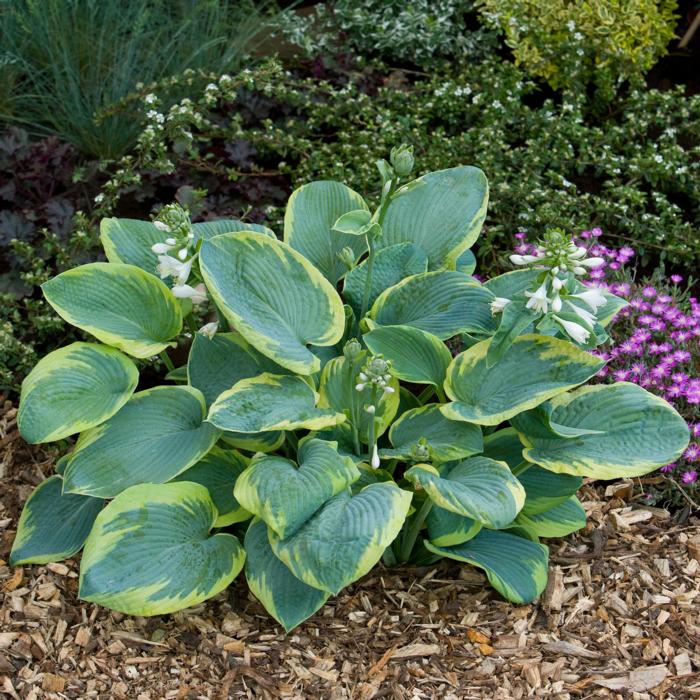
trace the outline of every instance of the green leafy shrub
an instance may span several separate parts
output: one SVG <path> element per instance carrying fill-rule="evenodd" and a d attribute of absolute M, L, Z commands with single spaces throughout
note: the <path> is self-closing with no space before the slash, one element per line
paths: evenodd
<path fill-rule="evenodd" d="M 604 120 L 590 118 L 586 94 L 566 94 L 561 100 L 541 99 L 536 85 L 510 63 L 489 60 L 436 72 L 430 79 L 412 80 L 384 70 L 359 72 L 337 85 L 331 80 L 299 79 L 273 65 L 232 78 L 211 81 L 207 89 L 166 110 L 155 103 L 155 118 L 146 117 L 136 152 L 104 187 L 103 212 L 107 215 L 120 200 L 120 191 L 147 186 L 154 171 L 196 185 L 206 178 L 220 191 L 223 182 L 255 197 L 266 182 L 275 188 L 266 190 L 267 218 L 275 223 L 283 208 L 273 209 L 283 189 L 326 177 L 339 178 L 361 192 L 376 188 L 372 163 L 395 143 L 410 139 L 426 171 L 448 167 L 464 162 L 479 162 L 491 181 L 496 182 L 480 247 L 481 259 L 493 269 L 514 231 L 530 228 L 602 226 L 611 237 L 633 242 L 646 260 L 662 257 L 693 270 L 700 251 L 696 230 L 700 223 L 700 96 L 684 97 L 682 90 L 632 90 Z M 246 162 L 233 159 L 228 150 L 232 143 L 255 155 Z M 222 204 L 218 190 L 211 203 Z"/>
<path fill-rule="evenodd" d="M 624 80 L 639 80 L 665 53 L 674 34 L 677 0 L 585 0 L 579 3 L 566 0 L 477 0 L 486 23 L 505 32 L 507 45 L 512 49 L 517 63 L 530 75 L 544 78 L 554 89 L 565 88 L 584 89 L 588 83 L 595 83 L 609 98 Z"/>
<path fill-rule="evenodd" d="M 0 83 L 12 89 L 0 93 L 0 117 L 38 130 L 57 134 L 86 153 L 104 158 L 119 157 L 134 144 L 138 126 L 130 114 L 113 115 L 96 122 L 97 115 L 145 82 L 181 73 L 184 69 L 205 70 L 239 70 L 265 30 L 272 3 L 232 2 L 225 0 L 185 0 L 176 3 L 154 0 L 136 2 L 116 0 L 45 0 L 41 2 L 7 0 L 0 5 Z"/>
<path fill-rule="evenodd" d="M 583 387 L 604 363 L 586 350 L 607 339 L 604 327 L 625 302 L 611 294 L 587 288 L 577 279 L 601 262 L 558 231 L 548 231 L 533 255 L 512 257 L 522 268 L 481 283 L 471 276 L 476 262 L 471 251 L 486 215 L 488 184 L 480 169 L 464 165 L 411 179 L 413 149 L 402 147 L 377 163 L 382 179 L 380 202 L 373 212 L 360 194 L 340 182 L 324 180 L 305 185 L 293 192 L 284 215 L 284 243 L 267 228 L 229 220 L 192 224 L 182 208 L 166 206 L 154 222 L 112 218 L 102 221 L 101 236 L 108 262 L 87 264 L 65 272 L 42 285 L 47 300 L 62 317 L 100 341 L 72 344 L 43 358 L 23 383 L 18 429 L 31 442 L 57 441 L 80 432 L 75 448 L 60 462 L 60 473 L 39 485 L 24 507 L 11 556 L 12 564 L 52 561 L 75 554 L 83 545 L 80 597 L 133 615 L 163 614 L 195 604 L 223 590 L 243 568 L 252 593 L 288 631 L 312 614 L 331 596 L 369 571 L 378 561 L 430 563 L 444 556 L 481 567 L 498 592 L 514 603 L 531 601 L 544 591 L 549 553 L 539 538 L 565 535 L 584 526 L 586 516 L 575 494 L 585 476 L 603 479 L 644 474 L 678 457 L 688 445 L 688 426 L 665 401 L 630 383 Z M 170 371 L 171 382 L 136 392 L 139 376 L 135 362 L 164 352 L 182 335 L 183 317 L 192 322 L 191 308 L 208 301 L 219 318 L 194 334 L 186 366 Z M 459 336 L 466 348 L 453 359 L 444 341 Z"/>
<path fill-rule="evenodd" d="M 468 56 L 481 56 L 495 48 L 495 34 L 480 26 L 469 27 L 469 15 L 474 12 L 473 4 L 467 0 L 418 0 L 408 3 L 398 0 L 337 0 L 332 3 L 318 3 L 309 14 L 287 13 L 280 17 L 279 28 L 286 38 L 303 49 L 307 56 L 314 58 L 332 56 L 340 52 L 350 52 L 366 58 L 377 58 L 405 65 L 433 66 L 445 60 Z"/>

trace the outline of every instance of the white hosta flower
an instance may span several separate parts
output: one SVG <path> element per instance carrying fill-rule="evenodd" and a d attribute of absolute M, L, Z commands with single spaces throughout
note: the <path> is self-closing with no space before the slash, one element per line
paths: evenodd
<path fill-rule="evenodd" d="M 562 300 L 558 292 L 551 301 L 551 308 L 554 313 L 560 312 L 562 307 Z"/>
<path fill-rule="evenodd" d="M 371 466 L 376 469 L 380 467 L 380 461 L 377 444 L 375 443 L 373 447 L 371 462 Z"/>
<path fill-rule="evenodd" d="M 177 255 L 180 260 L 184 262 L 187 258 L 188 254 L 188 251 L 186 247 L 178 251 Z"/>
<path fill-rule="evenodd" d="M 165 232 L 170 232 L 170 226 L 169 226 L 165 223 L 157 220 L 153 222 L 155 227 L 159 230 Z"/>
<path fill-rule="evenodd" d="M 193 304 L 198 304 L 206 301 L 207 297 L 205 285 L 200 283 L 194 288 L 187 284 L 173 285 L 172 292 L 176 298 L 190 298 Z"/>
<path fill-rule="evenodd" d="M 168 255 L 158 255 L 159 264 L 157 270 L 161 278 L 172 277 L 177 285 L 184 285 L 189 277 L 194 259 L 182 262 Z"/>
<path fill-rule="evenodd" d="M 219 326 L 218 322 L 210 322 L 201 327 L 198 332 L 199 333 L 210 339 L 214 337 L 218 330 Z"/>
<path fill-rule="evenodd" d="M 598 257 L 591 257 L 593 258 L 583 259 L 579 261 L 580 265 L 584 266 L 588 268 L 594 269 L 599 267 L 605 263 L 605 259 Z"/>
<path fill-rule="evenodd" d="M 555 276 L 552 280 L 552 287 L 555 292 L 556 292 L 560 291 L 565 284 L 565 281 L 564 281 L 559 278 Z M 555 274 L 556 276 L 556 274 L 553 269 L 552 271 L 554 275 Z"/>
<path fill-rule="evenodd" d="M 531 255 L 522 255 L 514 254 L 510 256 L 511 262 L 516 265 L 528 265 L 538 261 L 540 257 Z"/>
<path fill-rule="evenodd" d="M 494 316 L 502 312 L 505 308 L 510 302 L 510 300 L 506 298 L 501 297 L 497 297 L 491 302 L 490 306 L 491 312 Z"/>
<path fill-rule="evenodd" d="M 561 326 L 566 333 L 577 343 L 584 343 L 588 340 L 590 333 L 587 329 L 577 323 L 563 319 L 555 315 L 553 317 Z"/>
<path fill-rule="evenodd" d="M 167 253 L 171 250 L 173 246 L 166 243 L 157 243 L 150 247 L 153 252 L 159 255 L 162 255 Z"/>
<path fill-rule="evenodd" d="M 539 288 L 534 292 L 525 291 L 525 295 L 530 298 L 526 304 L 526 308 L 532 309 L 537 312 L 541 312 L 546 313 L 548 310 L 548 305 L 549 301 L 547 295 L 547 282 L 546 279 Z"/>
<path fill-rule="evenodd" d="M 577 305 L 567 301 L 567 306 L 577 315 L 581 318 L 589 325 L 593 326 L 596 322 L 596 318 L 594 314 L 583 308 Z"/>
<path fill-rule="evenodd" d="M 571 297 L 580 299 L 589 306 L 594 309 L 594 311 L 603 306 L 607 303 L 604 295 L 599 288 L 593 287 L 589 287 L 586 291 L 571 295 Z"/>

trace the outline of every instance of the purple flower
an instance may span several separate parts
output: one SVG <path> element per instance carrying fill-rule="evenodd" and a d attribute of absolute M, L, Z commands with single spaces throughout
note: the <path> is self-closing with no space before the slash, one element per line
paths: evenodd
<path fill-rule="evenodd" d="M 683 277 L 682 276 L 677 274 L 670 275 L 670 279 L 673 284 L 679 284 L 683 281 Z"/>
<path fill-rule="evenodd" d="M 671 463 L 661 467 L 660 470 L 661 472 L 666 473 L 672 472 L 676 467 L 677 466 L 675 463 Z"/>
<path fill-rule="evenodd" d="M 603 230 L 598 227 L 594 227 L 596 228 L 591 229 L 591 232 L 594 237 L 598 237 L 602 236 L 602 231 Z"/>
<path fill-rule="evenodd" d="M 670 372 L 670 368 L 665 364 L 662 363 L 655 366 L 651 371 L 651 375 L 656 379 L 660 379 L 664 378 L 668 376 Z"/>
<path fill-rule="evenodd" d="M 657 291 L 655 287 L 649 285 L 649 286 L 644 287 L 642 291 L 642 295 L 647 298 L 652 298 L 657 295 Z"/>
<path fill-rule="evenodd" d="M 654 316 L 647 314 L 642 314 L 637 319 L 639 323 L 645 325 L 649 325 L 653 323 L 657 320 Z"/>
<path fill-rule="evenodd" d="M 591 237 L 591 232 L 587 230 L 585 230 L 580 233 L 581 238 L 588 239 Z"/>
<path fill-rule="evenodd" d="M 623 369 L 619 369 L 615 371 L 614 370 L 613 375 L 616 381 L 627 381 L 630 376 L 629 370 Z"/>
<path fill-rule="evenodd" d="M 657 315 L 661 315 L 665 313 L 667 308 L 664 304 L 657 302 L 652 305 L 650 310 L 653 314 Z"/>
<path fill-rule="evenodd" d="M 647 368 L 645 364 L 640 362 L 638 362 L 633 364 L 630 368 L 630 373 L 637 376 L 641 376 L 645 372 Z"/>
<path fill-rule="evenodd" d="M 687 383 L 688 379 L 688 375 L 684 373 L 680 372 L 676 372 L 671 376 L 671 380 L 676 384 L 683 384 Z"/>
<path fill-rule="evenodd" d="M 519 240 L 522 240 L 526 238 L 526 233 L 522 232 L 519 232 L 515 234 L 515 238 Z"/>
<path fill-rule="evenodd" d="M 698 472 L 695 470 L 684 471 L 681 477 L 681 482 L 687 485 L 694 484 L 697 480 L 698 476 Z"/>
<path fill-rule="evenodd" d="M 700 437 L 700 423 L 693 423 L 695 424 L 690 424 L 691 434 L 695 437 Z"/>
<path fill-rule="evenodd" d="M 650 323 L 649 326 L 653 331 L 658 332 L 662 332 L 666 329 L 666 325 L 661 319 L 656 319 Z"/>
<path fill-rule="evenodd" d="M 693 462 L 700 461 L 700 445 L 696 443 L 691 443 L 688 447 L 683 454 L 684 458 L 689 462 Z"/>
<path fill-rule="evenodd" d="M 673 297 L 669 295 L 665 294 L 659 294 L 656 300 L 666 303 L 673 301 Z"/>
<path fill-rule="evenodd" d="M 610 262 L 609 264 L 609 268 L 613 270 L 619 270 L 620 268 L 620 263 L 618 262 Z"/>

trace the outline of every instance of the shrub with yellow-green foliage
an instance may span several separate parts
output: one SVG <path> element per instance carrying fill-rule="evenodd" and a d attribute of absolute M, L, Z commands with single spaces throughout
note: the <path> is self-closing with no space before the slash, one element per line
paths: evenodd
<path fill-rule="evenodd" d="M 478 4 L 486 23 L 502 30 L 507 44 L 512 48 L 517 62 L 531 75 L 544 78 L 553 88 L 579 87 L 593 81 L 604 93 L 625 80 L 636 80 L 666 53 L 667 45 L 674 35 L 676 0 L 521 0 L 479 0 Z"/>

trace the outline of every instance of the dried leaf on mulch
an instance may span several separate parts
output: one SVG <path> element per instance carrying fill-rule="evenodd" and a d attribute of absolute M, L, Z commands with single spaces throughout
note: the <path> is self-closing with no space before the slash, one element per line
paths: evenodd
<path fill-rule="evenodd" d="M 678 524 L 661 509 L 641 509 L 588 484 L 581 493 L 590 521 L 584 533 L 551 543 L 550 584 L 539 603 L 515 608 L 496 597 L 477 570 L 448 562 L 422 569 L 376 570 L 346 590 L 288 636 L 269 618 L 240 580 L 217 598 L 178 614 L 153 618 L 131 618 L 77 600 L 77 561 L 11 570 L 6 563 L 21 505 L 35 484 L 51 472 L 52 456 L 12 437 L 13 408 L 6 406 L 0 424 L 2 490 L 0 506 L 0 696 L 33 700 L 40 698 L 81 698 L 144 700 L 224 700 L 228 698 L 353 699 L 518 700 L 525 697 L 568 698 L 624 698 L 678 700 L 700 697 L 700 528 L 697 519 Z"/>

